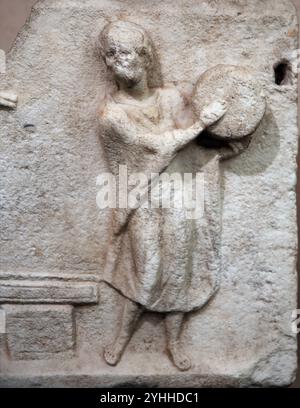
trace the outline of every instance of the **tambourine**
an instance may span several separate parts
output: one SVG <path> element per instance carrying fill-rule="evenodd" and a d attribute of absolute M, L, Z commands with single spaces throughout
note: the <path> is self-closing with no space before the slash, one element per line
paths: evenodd
<path fill-rule="evenodd" d="M 219 100 L 224 100 L 227 106 L 227 110 L 224 116 L 216 123 L 207 129 L 208 133 L 217 139 L 226 140 L 230 140 L 241 139 L 254 133 L 261 121 L 265 113 L 266 107 L 266 101 L 263 93 L 252 71 L 245 67 L 229 65 L 218 65 L 203 73 L 197 82 L 193 95 L 193 104 L 196 115 L 200 118 L 202 109 L 214 101 Z"/>

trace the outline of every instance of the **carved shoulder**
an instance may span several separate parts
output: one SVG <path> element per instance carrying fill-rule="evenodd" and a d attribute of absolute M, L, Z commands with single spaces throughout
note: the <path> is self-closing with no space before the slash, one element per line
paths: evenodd
<path fill-rule="evenodd" d="M 134 127 L 130 121 L 124 110 L 119 107 L 115 102 L 107 100 L 102 106 L 101 104 L 98 114 L 100 124 L 103 129 L 108 131 L 118 138 L 126 143 L 131 143 L 135 136 L 135 131 Z"/>
<path fill-rule="evenodd" d="M 118 125 L 121 120 L 122 122 L 120 109 L 118 107 L 115 103 L 109 100 L 105 100 L 100 106 L 98 111 L 100 123 L 104 126 L 112 128 L 119 127 Z"/>

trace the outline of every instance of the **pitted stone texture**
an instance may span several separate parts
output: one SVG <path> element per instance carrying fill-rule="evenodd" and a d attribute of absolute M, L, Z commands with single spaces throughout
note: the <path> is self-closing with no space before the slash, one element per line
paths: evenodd
<path fill-rule="evenodd" d="M 1 90 L 13 90 L 19 97 L 17 110 L 0 110 L 1 162 L 1 271 L 26 272 L 101 274 L 106 254 L 109 218 L 107 213 L 98 211 L 96 204 L 96 178 L 106 167 L 97 129 L 97 110 L 109 80 L 94 44 L 99 33 L 107 22 L 115 18 L 124 18 L 142 25 L 150 34 L 157 48 L 165 83 L 174 82 L 184 88 L 182 81 L 195 84 L 201 73 L 218 64 L 245 65 L 258 72 L 267 100 L 267 113 L 247 152 L 223 166 L 222 280 L 219 293 L 205 310 L 194 314 L 189 320 L 184 331 L 186 346 L 193 357 L 193 367 L 188 374 L 180 374 L 164 354 L 164 328 L 159 316 L 146 316 L 132 340 L 126 355 L 117 368 L 107 367 L 101 356 L 104 346 L 111 341 L 114 324 L 120 309 L 119 295 L 103 284 L 100 288 L 100 302 L 98 306 L 81 307 L 75 310 L 78 355 L 75 360 L 46 363 L 42 361 L 9 362 L 3 345 L 0 385 L 23 384 L 107 385 L 124 383 L 173 386 L 286 385 L 293 380 L 296 367 L 296 338 L 286 327 L 287 317 L 296 306 L 296 262 L 297 246 L 295 186 L 296 182 L 297 128 L 297 79 L 294 71 L 293 83 L 280 86 L 275 85 L 273 65 L 298 48 L 298 31 L 295 10 L 290 1 L 272 0 L 227 1 L 169 0 L 162 1 L 130 0 L 44 0 L 39 2 L 8 56 L 7 77 L 1 76 Z M 181 153 L 193 161 L 198 150 L 194 147 Z"/>
<path fill-rule="evenodd" d="M 6 315 L 6 328 L 7 344 L 10 355 L 13 359 L 18 360 L 52 359 L 66 357 L 70 358 L 73 354 L 74 342 L 73 311 L 71 306 L 49 306 L 41 305 L 35 306 L 25 305 L 27 306 L 19 305 L 14 306 L 10 305 L 2 307 Z"/>

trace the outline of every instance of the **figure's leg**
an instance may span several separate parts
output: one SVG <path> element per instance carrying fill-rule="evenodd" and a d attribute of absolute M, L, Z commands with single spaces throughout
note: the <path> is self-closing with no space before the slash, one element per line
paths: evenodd
<path fill-rule="evenodd" d="M 121 321 L 119 321 L 119 329 L 116 338 L 113 343 L 105 347 L 104 352 L 104 357 L 106 361 L 109 365 L 115 365 L 119 362 L 126 347 L 135 329 L 140 316 L 143 311 L 142 307 L 126 298 L 124 298 L 123 310 L 122 311 Z"/>
<path fill-rule="evenodd" d="M 191 366 L 190 358 L 185 354 L 184 349 L 180 342 L 180 336 L 182 329 L 184 317 L 184 313 L 168 313 L 166 316 L 165 321 L 167 337 L 167 348 L 171 355 L 173 362 L 178 369 L 182 371 L 189 370 Z"/>

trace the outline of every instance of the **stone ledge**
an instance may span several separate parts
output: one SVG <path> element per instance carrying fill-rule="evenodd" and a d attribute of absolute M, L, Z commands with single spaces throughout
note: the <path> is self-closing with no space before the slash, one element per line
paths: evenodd
<path fill-rule="evenodd" d="M 0 273 L 0 303 L 15 303 L 24 304 L 28 303 L 61 304 L 89 304 L 98 303 L 98 285 L 95 281 L 96 277 L 91 275 L 87 276 L 80 281 L 80 276 L 76 275 L 73 278 L 71 274 L 64 274 L 50 276 L 45 274 L 33 274 L 27 275 L 24 273 L 20 274 L 6 273 Z"/>

